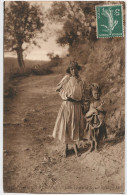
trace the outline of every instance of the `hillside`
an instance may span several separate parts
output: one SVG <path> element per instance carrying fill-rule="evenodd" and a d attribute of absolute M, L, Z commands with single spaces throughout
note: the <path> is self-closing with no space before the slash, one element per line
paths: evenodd
<path fill-rule="evenodd" d="M 89 41 L 85 44 L 79 44 L 77 50 L 73 48 L 70 52 L 70 56 L 64 59 L 63 63 L 60 67 L 55 69 L 57 73 L 61 72 L 63 74 L 67 67 L 70 59 L 76 59 L 81 66 L 82 66 L 82 70 L 80 74 L 85 83 L 86 87 L 86 95 L 90 98 L 88 94 L 89 86 L 93 83 L 98 83 L 102 90 L 102 98 L 105 102 L 106 107 L 107 111 L 106 118 L 107 129 L 109 134 L 120 135 L 118 134 L 124 135 L 125 127 L 125 103 L 124 105 L 125 99 L 125 38 L 113 38 L 111 39 L 99 39 L 98 41 L 94 42 Z"/>
<path fill-rule="evenodd" d="M 124 127 L 125 119 L 124 121 L 125 112 L 125 108 L 124 110 L 125 104 L 124 105 L 125 99 L 125 48 L 125 43 L 124 38 L 116 39 L 115 38 L 111 40 L 100 40 L 94 44 L 94 47 L 92 48 L 88 57 L 88 61 L 85 65 L 83 76 L 87 84 L 92 84 L 90 83 L 96 82 L 101 86 L 102 90 L 102 97 L 104 100 L 107 106 L 107 117 L 106 121 L 108 126 L 108 129 L 109 133 L 119 133 L 123 134 L 124 132 Z"/>

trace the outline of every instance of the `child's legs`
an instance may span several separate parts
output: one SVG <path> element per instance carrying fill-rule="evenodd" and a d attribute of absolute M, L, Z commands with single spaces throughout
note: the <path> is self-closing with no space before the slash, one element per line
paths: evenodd
<path fill-rule="evenodd" d="M 107 133 L 106 124 L 104 124 L 103 127 L 104 134 L 104 138 L 107 139 Z"/>
<path fill-rule="evenodd" d="M 94 148 L 94 141 L 92 139 L 90 142 L 91 145 L 89 151 L 92 152 Z"/>
<path fill-rule="evenodd" d="M 96 151 L 98 146 L 99 140 L 99 132 L 100 132 L 99 128 L 97 128 L 93 131 L 95 131 L 95 139 L 94 137 L 95 141 L 95 149 Z"/>
<path fill-rule="evenodd" d="M 66 158 L 67 156 L 68 148 L 68 144 L 65 144 L 64 155 Z"/>
<path fill-rule="evenodd" d="M 93 151 L 94 147 L 94 130 L 92 129 L 90 129 L 90 141 L 91 147 L 90 148 L 90 152 Z"/>
<path fill-rule="evenodd" d="M 95 150 L 97 150 L 98 144 L 97 140 L 95 140 Z"/>

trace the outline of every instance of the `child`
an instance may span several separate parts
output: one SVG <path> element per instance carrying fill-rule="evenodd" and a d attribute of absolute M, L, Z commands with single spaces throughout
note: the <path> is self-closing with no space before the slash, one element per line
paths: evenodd
<path fill-rule="evenodd" d="M 93 151 L 95 144 L 95 149 L 97 149 L 98 141 L 99 143 L 99 138 L 103 136 L 107 137 L 105 123 L 104 124 L 105 112 L 104 103 L 100 98 L 101 94 L 101 90 L 97 83 L 93 83 L 91 86 L 90 91 L 91 96 L 92 94 L 92 101 L 91 101 L 89 110 L 86 114 L 85 116 L 86 120 L 87 124 L 86 122 L 85 137 L 87 134 L 87 138 L 91 141 L 91 146 L 90 151 Z"/>
<path fill-rule="evenodd" d="M 81 138 L 83 135 L 84 123 L 84 119 L 82 111 L 82 103 L 84 92 L 84 86 L 82 81 L 79 76 L 79 70 L 81 70 L 81 68 L 78 64 L 77 62 L 71 62 L 67 70 L 68 75 L 65 76 L 57 86 L 56 92 L 57 90 L 63 101 L 63 102 L 58 113 L 53 133 L 53 137 L 56 138 L 62 142 L 65 143 L 65 156 L 67 156 L 68 146 L 68 144 L 73 144 L 76 156 L 77 155 L 78 155 L 77 147 L 77 143 Z"/>

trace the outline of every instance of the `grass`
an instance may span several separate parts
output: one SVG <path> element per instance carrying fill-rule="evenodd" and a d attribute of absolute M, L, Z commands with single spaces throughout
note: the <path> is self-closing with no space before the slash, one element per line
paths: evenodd
<path fill-rule="evenodd" d="M 10 57 L 6 57 L 5 59 L 4 57 L 4 72 L 6 73 L 10 72 L 14 72 L 18 70 L 19 70 L 19 66 L 18 63 L 17 58 Z M 49 63 L 47 61 L 33 60 L 25 60 L 25 65 L 27 68 L 31 68 L 33 66 L 37 64 L 42 65 L 47 64 L 45 63 Z"/>
<path fill-rule="evenodd" d="M 14 97 L 16 94 L 15 87 L 12 83 L 11 81 L 15 78 L 18 77 L 24 77 L 28 76 L 32 74 L 37 75 L 45 75 L 50 74 L 54 71 L 51 70 L 51 63 L 46 61 L 30 60 L 25 60 L 25 69 L 23 70 L 21 70 L 18 64 L 18 62 L 16 58 L 15 58 L 7 57 L 9 58 L 4 58 L 4 96 L 7 97 Z"/>
<path fill-rule="evenodd" d="M 52 70 L 51 63 L 47 61 L 30 60 L 25 60 L 25 69 L 23 70 L 21 70 L 18 64 L 18 62 L 16 58 L 12 58 L 11 57 L 7 58 L 4 58 L 4 82 L 6 83 L 11 79 L 18 77 L 28 76 L 32 74 L 38 75 L 42 75 L 51 74 L 52 72 Z"/>

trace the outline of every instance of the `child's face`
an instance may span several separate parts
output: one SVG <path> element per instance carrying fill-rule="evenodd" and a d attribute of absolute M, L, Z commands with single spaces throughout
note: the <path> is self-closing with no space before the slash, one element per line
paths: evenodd
<path fill-rule="evenodd" d="M 92 93 L 92 95 L 95 100 L 99 100 L 100 96 L 99 92 L 97 91 L 99 90 L 93 90 Z"/>
<path fill-rule="evenodd" d="M 71 75 L 74 76 L 78 76 L 78 69 L 75 67 L 71 67 L 70 70 Z"/>

